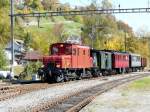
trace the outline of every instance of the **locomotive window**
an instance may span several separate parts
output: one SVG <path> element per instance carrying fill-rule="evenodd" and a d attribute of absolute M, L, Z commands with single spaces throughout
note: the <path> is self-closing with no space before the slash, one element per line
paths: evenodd
<path fill-rule="evenodd" d="M 75 47 L 72 51 L 72 54 L 75 55 L 76 55 L 76 51 Z"/>
<path fill-rule="evenodd" d="M 52 54 L 57 54 L 58 52 L 58 48 L 57 47 L 53 47 L 52 50 Z"/>
<path fill-rule="evenodd" d="M 71 48 L 70 47 L 66 47 L 65 52 L 66 55 L 71 55 Z"/>
<path fill-rule="evenodd" d="M 85 49 L 84 51 L 83 49 L 83 55 L 87 54 L 86 53 Z"/>
<path fill-rule="evenodd" d="M 79 47 L 77 53 L 78 55 L 79 57 Z"/>

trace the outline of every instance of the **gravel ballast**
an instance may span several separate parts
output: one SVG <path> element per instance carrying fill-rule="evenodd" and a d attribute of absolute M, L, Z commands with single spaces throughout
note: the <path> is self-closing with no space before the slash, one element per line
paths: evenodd
<path fill-rule="evenodd" d="M 95 98 L 90 104 L 83 108 L 80 112 L 150 112 L 150 89 L 148 90 L 142 91 L 144 90 L 138 91 L 133 90 L 131 91 L 127 91 L 126 88 L 127 85 L 123 85 L 116 88 L 114 88 L 114 89 Z"/>
<path fill-rule="evenodd" d="M 99 80 L 101 79 L 93 80 L 86 80 L 76 81 L 65 84 L 64 84 L 57 86 L 51 87 L 47 89 L 40 90 L 31 92 L 20 96 L 18 96 L 14 98 L 9 99 L 5 101 L 1 101 L 0 104 L 0 112 L 19 112 L 30 111 L 31 109 L 32 108 L 37 106 L 43 103 L 52 100 L 50 101 L 54 101 L 60 97 L 67 95 L 69 95 L 71 93 L 76 92 L 82 90 L 86 90 L 84 89 L 90 88 L 103 83 L 109 81 L 116 79 L 122 78 L 124 77 L 123 75 L 121 76 L 122 75 L 114 77 L 109 77 L 108 80 Z M 144 74 L 142 73 L 132 73 L 124 76 L 129 76 L 137 74 Z"/>

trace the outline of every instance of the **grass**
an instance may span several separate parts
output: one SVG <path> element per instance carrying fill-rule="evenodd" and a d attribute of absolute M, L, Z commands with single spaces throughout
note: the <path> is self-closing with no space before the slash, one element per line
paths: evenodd
<path fill-rule="evenodd" d="M 62 17 L 56 17 L 54 18 L 55 22 L 53 22 L 49 19 L 43 18 L 40 20 L 40 27 L 39 29 L 37 25 L 36 25 L 25 27 L 26 30 L 31 32 L 35 32 L 36 34 L 36 32 L 41 33 L 47 33 L 51 31 L 55 24 L 60 23 L 64 24 L 64 30 L 67 31 L 68 35 L 69 33 L 74 34 L 80 34 L 81 30 L 80 29 L 82 25 L 82 24 L 75 22 L 71 21 L 67 21 Z"/>
<path fill-rule="evenodd" d="M 23 73 L 24 67 L 20 66 L 14 66 L 14 74 L 18 76 L 22 71 Z"/>
<path fill-rule="evenodd" d="M 146 77 L 146 78 L 141 79 L 133 82 L 128 85 L 127 89 L 130 90 L 150 90 L 150 77 Z"/>

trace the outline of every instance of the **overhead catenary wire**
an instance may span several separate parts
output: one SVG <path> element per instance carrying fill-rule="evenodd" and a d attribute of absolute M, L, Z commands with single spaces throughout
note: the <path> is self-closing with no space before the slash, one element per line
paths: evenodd
<path fill-rule="evenodd" d="M 19 13 L 11 15 L 9 16 L 19 17 L 17 16 L 24 17 L 45 17 L 49 16 L 47 17 L 58 16 L 65 16 L 80 15 L 86 15 L 101 14 L 112 14 L 127 13 L 150 13 L 150 8 L 128 8 L 120 9 L 122 8 L 117 8 L 115 9 L 108 9 L 92 10 L 82 10 L 78 11 L 80 10 L 65 11 L 51 11 L 43 12 L 27 13 Z"/>

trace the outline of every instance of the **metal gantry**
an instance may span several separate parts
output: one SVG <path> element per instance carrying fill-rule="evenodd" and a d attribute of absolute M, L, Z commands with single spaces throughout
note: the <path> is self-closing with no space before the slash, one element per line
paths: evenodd
<path fill-rule="evenodd" d="M 103 9 L 97 10 L 99 9 L 95 10 L 81 10 L 65 11 L 53 11 L 43 12 L 27 13 L 21 13 L 15 14 L 12 16 L 18 17 L 16 16 L 29 17 L 45 17 L 49 16 L 47 17 L 58 16 L 67 16 L 82 15 L 88 15 L 103 14 L 111 14 L 126 13 L 150 13 L 150 8 L 130 8 L 122 9 L 118 8 L 120 9 Z"/>

